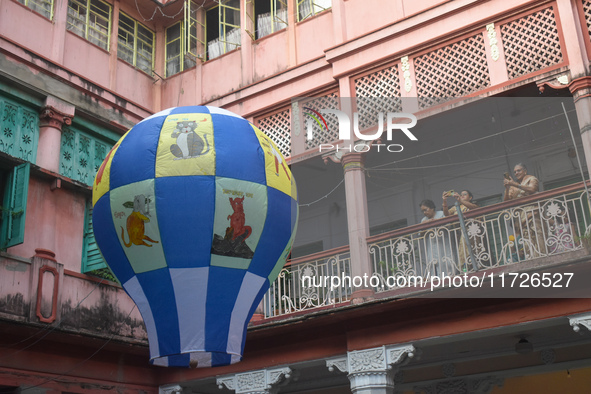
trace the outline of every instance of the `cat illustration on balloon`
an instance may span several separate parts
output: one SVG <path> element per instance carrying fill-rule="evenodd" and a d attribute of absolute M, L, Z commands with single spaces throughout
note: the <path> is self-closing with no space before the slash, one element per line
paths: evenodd
<path fill-rule="evenodd" d="M 170 148 L 171 153 L 176 157 L 174 160 L 193 158 L 198 157 L 207 153 L 210 151 L 210 145 L 205 134 L 203 138 L 195 132 L 199 125 L 196 121 L 178 121 L 176 127 L 172 132 L 171 137 L 176 139 L 176 144 L 172 144 Z M 207 118 L 198 122 L 207 122 Z"/>

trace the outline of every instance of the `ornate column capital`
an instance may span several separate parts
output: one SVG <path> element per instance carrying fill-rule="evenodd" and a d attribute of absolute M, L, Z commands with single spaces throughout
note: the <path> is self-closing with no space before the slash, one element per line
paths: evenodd
<path fill-rule="evenodd" d="M 394 386 L 393 373 L 402 365 L 410 361 L 415 356 L 416 350 L 413 345 L 392 345 L 368 349 L 348 352 L 346 357 L 339 357 L 326 360 L 326 365 L 331 372 L 337 369 L 342 372 L 347 372 L 351 385 L 351 389 L 353 393 L 359 392 L 372 388 L 390 391 Z"/>
<path fill-rule="evenodd" d="M 181 394 L 183 393 L 183 389 L 180 385 L 176 384 L 171 384 L 169 385 L 164 385 L 159 387 L 159 394 Z"/>
<path fill-rule="evenodd" d="M 569 89 L 573 96 L 575 103 L 580 99 L 586 97 L 591 97 L 591 76 L 585 76 L 572 80 L 568 86 Z"/>
<path fill-rule="evenodd" d="M 72 116 L 64 113 L 49 105 L 42 108 L 40 112 L 40 127 L 52 127 L 56 129 L 61 130 L 63 125 L 71 125 L 72 121 Z"/>
<path fill-rule="evenodd" d="M 591 331 L 591 313 L 586 313 L 588 314 L 583 314 L 571 316 L 568 317 L 570 325 L 573 329 L 575 332 L 579 332 L 581 327 L 581 326 L 586 328 L 587 330 Z"/>
<path fill-rule="evenodd" d="M 217 385 L 221 390 L 224 386 L 238 394 L 273 394 L 278 392 L 278 385 L 282 382 L 289 380 L 291 378 L 292 372 L 289 367 L 280 367 L 235 374 L 221 377 L 217 379 Z"/>

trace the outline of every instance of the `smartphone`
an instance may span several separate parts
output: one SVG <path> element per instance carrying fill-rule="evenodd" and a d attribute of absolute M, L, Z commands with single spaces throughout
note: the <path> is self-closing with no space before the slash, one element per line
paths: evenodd
<path fill-rule="evenodd" d="M 504 178 L 508 180 L 511 180 L 510 174 L 507 172 L 504 173 Z"/>

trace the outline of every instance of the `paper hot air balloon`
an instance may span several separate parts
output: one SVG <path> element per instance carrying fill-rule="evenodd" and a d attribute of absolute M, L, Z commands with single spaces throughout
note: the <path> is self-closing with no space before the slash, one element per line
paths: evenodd
<path fill-rule="evenodd" d="M 226 110 L 207 106 L 172 108 L 153 115 L 134 126 L 113 147 L 98 170 L 93 187 L 93 224 L 96 241 L 107 263 L 140 310 L 146 326 L 150 347 L 150 360 L 154 365 L 207 367 L 231 364 L 241 360 L 247 325 L 256 307 L 284 264 L 293 241 L 298 212 L 295 182 L 285 161 L 272 141 L 248 121 Z"/>

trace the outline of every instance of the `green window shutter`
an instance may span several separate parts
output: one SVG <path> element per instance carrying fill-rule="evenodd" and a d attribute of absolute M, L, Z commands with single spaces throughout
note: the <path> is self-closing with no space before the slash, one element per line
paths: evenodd
<path fill-rule="evenodd" d="M 2 249 L 14 246 L 18 244 L 23 243 L 24 239 L 26 210 L 27 199 L 30 169 L 30 164 L 26 163 L 14 167 L 8 177 L 5 189 L 4 201 L 2 215 L 2 222 L 0 238 Z"/>
<path fill-rule="evenodd" d="M 84 242 L 82 268 L 82 272 L 84 273 L 108 267 L 96 243 L 92 225 L 92 207 L 90 201 L 87 205 L 85 217 Z"/>

